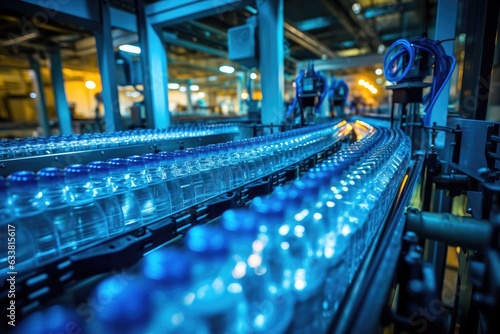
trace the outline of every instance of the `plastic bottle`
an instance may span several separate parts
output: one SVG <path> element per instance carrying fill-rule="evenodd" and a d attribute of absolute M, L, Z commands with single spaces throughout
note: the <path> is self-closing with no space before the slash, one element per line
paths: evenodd
<path fill-rule="evenodd" d="M 173 207 L 172 198 L 176 195 L 171 194 L 167 186 L 166 180 L 166 176 L 164 171 L 161 167 L 161 159 L 158 155 L 154 154 L 147 154 L 143 156 L 145 165 L 149 172 L 150 177 L 149 185 L 156 204 L 156 209 L 158 218 L 163 218 L 167 216 L 173 212 Z"/>
<path fill-rule="evenodd" d="M 30 315 L 25 319 L 21 321 L 19 325 L 15 327 L 14 334 L 30 334 L 53 333 L 85 333 L 85 324 L 82 318 L 78 316 L 75 312 L 66 306 L 58 305 L 54 305 L 42 311 L 38 311 Z"/>
<path fill-rule="evenodd" d="M 38 172 L 39 181 L 42 192 L 42 201 L 45 206 L 44 212 L 55 227 L 60 241 L 60 250 L 63 255 L 76 249 L 78 244 L 78 229 L 72 217 L 71 212 L 72 208 L 69 203 L 71 202 L 65 183 L 63 170 L 53 167 L 49 167 L 43 169 Z"/>
<path fill-rule="evenodd" d="M 288 327 L 292 319 L 294 302 L 293 295 L 271 279 L 271 275 L 266 272 L 268 265 L 264 260 L 261 253 L 263 245 L 263 241 L 257 239 L 259 223 L 255 214 L 249 210 L 228 210 L 222 215 L 221 225 L 228 235 L 230 242 L 230 270 L 232 279 L 242 287 L 245 300 L 241 305 L 243 309 L 240 328 L 241 332 L 258 333 L 283 333 Z"/>
<path fill-rule="evenodd" d="M 229 241 L 221 230 L 213 227 L 205 226 L 194 226 L 187 232 L 185 244 L 192 262 L 192 271 L 195 284 L 182 300 L 189 312 L 190 316 L 203 319 L 206 323 L 211 333 L 229 333 L 238 332 L 239 319 L 238 306 L 243 300 L 242 289 L 239 284 L 232 285 L 228 275 L 228 270 Z"/>
<path fill-rule="evenodd" d="M 10 175 L 7 180 L 10 184 L 7 191 L 9 196 L 8 202 L 9 202 L 14 223 L 16 224 L 16 245 L 24 245 L 16 250 L 16 268 L 20 271 L 21 258 L 25 259 L 25 264 L 31 263 L 35 265 L 42 264 L 55 258 L 60 254 L 60 246 L 58 237 L 54 226 L 47 216 L 43 212 L 44 206 L 40 190 L 38 177 L 32 171 L 20 171 Z M 22 232 L 27 239 L 28 232 L 31 234 L 32 242 L 24 243 L 20 237 Z M 33 258 L 25 258 L 34 253 Z"/>
<path fill-rule="evenodd" d="M 172 166 L 172 170 L 173 174 L 177 177 L 180 183 L 183 194 L 184 202 L 186 207 L 190 206 L 203 200 L 204 198 L 204 190 L 203 181 L 199 173 L 194 173 L 191 166 L 188 161 L 188 157 L 186 152 L 180 151 L 174 151 L 173 156 L 174 162 Z"/>
<path fill-rule="evenodd" d="M 75 165 L 71 165 L 65 168 L 65 181 L 70 199 L 72 225 L 75 226 L 77 233 L 77 248 L 95 243 L 108 237 L 108 229 L 106 217 L 101 207 L 95 201 L 93 195 L 93 191 L 87 166 L 79 164 Z"/>
<path fill-rule="evenodd" d="M 141 209 L 143 224 L 147 224 L 157 219 L 157 204 L 149 183 L 151 178 L 148 168 L 146 168 L 145 160 L 140 156 L 131 156 L 127 158 L 132 191 L 136 197 L 141 207 Z M 161 201 L 160 206 L 162 211 L 169 210 L 170 202 L 168 197 L 166 198 L 160 198 Z"/>
<path fill-rule="evenodd" d="M 148 328 L 147 333 L 153 334 L 172 333 L 185 333 L 208 334 L 208 329 L 205 323 L 200 319 L 188 316 L 187 310 L 182 304 L 181 300 L 193 285 L 191 269 L 191 262 L 184 252 L 171 248 L 156 251 L 146 256 L 142 262 L 142 275 L 151 293 L 152 301 L 155 313 Z"/>
<path fill-rule="evenodd" d="M 131 334 L 146 333 L 154 311 L 150 292 L 145 282 L 137 279 L 125 279 L 118 275 L 112 276 L 99 283 L 92 294 L 92 298 L 96 304 L 100 306 L 99 311 L 95 313 L 95 320 L 88 324 L 87 333 Z"/>
<path fill-rule="evenodd" d="M 128 168 L 128 161 L 125 159 L 117 158 L 115 159 L 111 159 L 106 162 L 110 167 L 111 181 L 114 192 L 120 204 L 124 218 L 124 226 L 125 230 L 130 230 L 138 227 L 142 225 L 142 214 L 140 205 L 136 196 L 132 190 L 131 181 Z"/>
<path fill-rule="evenodd" d="M 189 189 L 193 189 L 192 185 L 189 184 L 189 178 L 181 179 L 176 177 L 174 173 L 173 167 L 174 161 L 173 153 L 167 152 L 161 152 L 156 155 L 160 160 L 160 169 L 162 170 L 165 180 L 165 184 L 169 192 L 171 200 L 172 207 L 172 211 L 175 212 L 181 210 L 185 205 L 189 206 L 193 203 L 189 201 L 189 198 L 186 203 L 184 197 L 184 192 L 189 195 L 190 192 Z M 150 160 L 149 155 L 146 155 L 145 158 L 148 162 Z M 189 197 L 194 202 L 194 194 Z M 184 188 L 181 185 L 181 180 L 185 183 Z"/>
<path fill-rule="evenodd" d="M 106 217 L 108 229 L 108 233 L 110 237 L 118 234 L 124 231 L 125 225 L 124 215 L 118 197 L 115 195 L 113 183 L 111 181 L 110 165 L 103 161 L 96 161 L 87 164 L 92 185 L 93 195 L 96 202 L 102 209 Z"/>
<path fill-rule="evenodd" d="M 203 147 L 195 149 L 187 149 L 186 152 L 189 158 L 189 162 L 192 167 L 193 173 L 198 173 L 201 175 L 203 187 L 204 195 L 204 199 L 212 197 L 220 193 L 221 191 L 221 182 L 222 182 L 220 173 L 215 169 L 211 160 L 210 159 L 210 151 Z"/>

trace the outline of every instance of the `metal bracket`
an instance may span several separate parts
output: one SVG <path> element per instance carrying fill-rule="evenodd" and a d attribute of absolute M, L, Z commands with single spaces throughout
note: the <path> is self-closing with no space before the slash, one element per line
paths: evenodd
<path fill-rule="evenodd" d="M 500 140 L 499 129 L 500 131 L 500 123 L 494 123 L 488 125 L 486 129 L 486 137 L 485 152 L 485 156 L 488 168 L 492 171 L 495 169 L 495 160 L 500 160 L 500 153 L 497 153 L 497 147 Z"/>

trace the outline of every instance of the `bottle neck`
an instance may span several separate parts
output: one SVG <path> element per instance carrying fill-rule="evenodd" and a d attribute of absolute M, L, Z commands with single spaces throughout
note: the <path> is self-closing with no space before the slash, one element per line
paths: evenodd
<path fill-rule="evenodd" d="M 113 175 L 110 179 L 114 193 L 121 193 L 129 191 L 131 188 L 131 184 L 130 175 L 127 173 L 123 174 L 121 174 Z"/>
<path fill-rule="evenodd" d="M 92 183 L 88 182 L 78 183 L 70 184 L 67 186 L 70 199 L 70 204 L 73 205 L 85 204 L 93 201 Z"/>
<path fill-rule="evenodd" d="M 131 187 L 134 188 L 142 188 L 148 186 L 150 178 L 150 176 L 147 170 L 147 169 L 144 170 L 130 173 L 130 177 Z"/>
<path fill-rule="evenodd" d="M 93 197 L 96 198 L 100 198 L 107 197 L 113 194 L 114 190 L 114 188 L 110 177 L 105 177 L 105 178 L 94 180 L 92 182 L 92 187 Z"/>
<path fill-rule="evenodd" d="M 67 206 L 70 201 L 70 197 L 69 196 L 67 187 L 63 185 L 56 187 L 44 188 L 42 192 L 42 201 L 47 208 L 47 209 L 51 209 L 60 207 Z"/>
<path fill-rule="evenodd" d="M 20 188 L 10 192 L 9 203 L 13 214 L 18 217 L 31 215 L 43 212 L 44 207 L 42 199 L 42 194 L 39 190 L 27 189 Z"/>

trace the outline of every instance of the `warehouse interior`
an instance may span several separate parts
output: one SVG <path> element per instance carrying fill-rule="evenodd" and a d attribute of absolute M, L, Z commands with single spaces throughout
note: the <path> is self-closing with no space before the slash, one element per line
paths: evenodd
<path fill-rule="evenodd" d="M 0 222 L 1 302 L 6 314 L 0 328 L 11 333 L 500 333 L 500 98 L 497 91 L 500 84 L 500 2 L 493 0 L 20 0 L 0 2 Z"/>

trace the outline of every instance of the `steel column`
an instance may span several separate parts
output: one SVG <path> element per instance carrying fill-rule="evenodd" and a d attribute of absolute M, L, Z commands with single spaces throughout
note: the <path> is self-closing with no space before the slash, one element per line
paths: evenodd
<path fill-rule="evenodd" d="M 102 97 L 105 114 L 105 128 L 107 132 L 119 131 L 123 128 L 119 107 L 119 103 L 117 85 L 116 68 L 113 45 L 112 30 L 110 15 L 109 4 L 102 0 L 100 1 L 101 15 L 101 20 L 102 24 L 100 29 L 95 32 L 96 45 L 101 79 L 102 87 Z"/>
<path fill-rule="evenodd" d="M 49 54 L 52 83 L 54 94 L 54 99 L 57 113 L 60 132 L 63 135 L 68 135 L 72 133 L 71 116 L 65 92 L 64 81 L 62 70 L 62 66 L 61 57 L 60 51 L 56 52 L 52 52 Z"/>
<path fill-rule="evenodd" d="M 449 39 L 451 36 L 455 36 L 457 14 L 458 0 L 439 0 L 438 3 L 435 34 L 434 39 L 439 40 Z M 449 102 L 450 80 L 443 89 L 434 106 L 431 118 L 431 124 L 435 123 L 440 126 L 446 126 Z M 442 45 L 447 54 L 453 55 L 454 45 L 454 41 L 449 41 L 442 43 Z M 445 138 L 445 132 L 438 132 L 438 136 L 436 138 L 436 146 L 440 148 L 444 146 Z"/>
<path fill-rule="evenodd" d="M 280 124 L 283 118 L 284 112 L 284 104 L 283 102 L 284 88 L 284 0 L 257 0 L 259 27 L 259 39 L 261 48 L 260 55 L 260 62 L 261 84 L 263 97 L 262 104 L 261 118 L 264 125 L 275 124 Z"/>
<path fill-rule="evenodd" d="M 40 65 L 37 59 L 30 57 L 29 60 L 31 69 L 30 73 L 33 80 L 33 85 L 36 96 L 35 100 L 38 117 L 40 125 L 43 131 L 45 136 L 50 136 L 51 134 L 48 114 L 45 96 L 43 88 L 43 82 L 40 69 Z"/>

